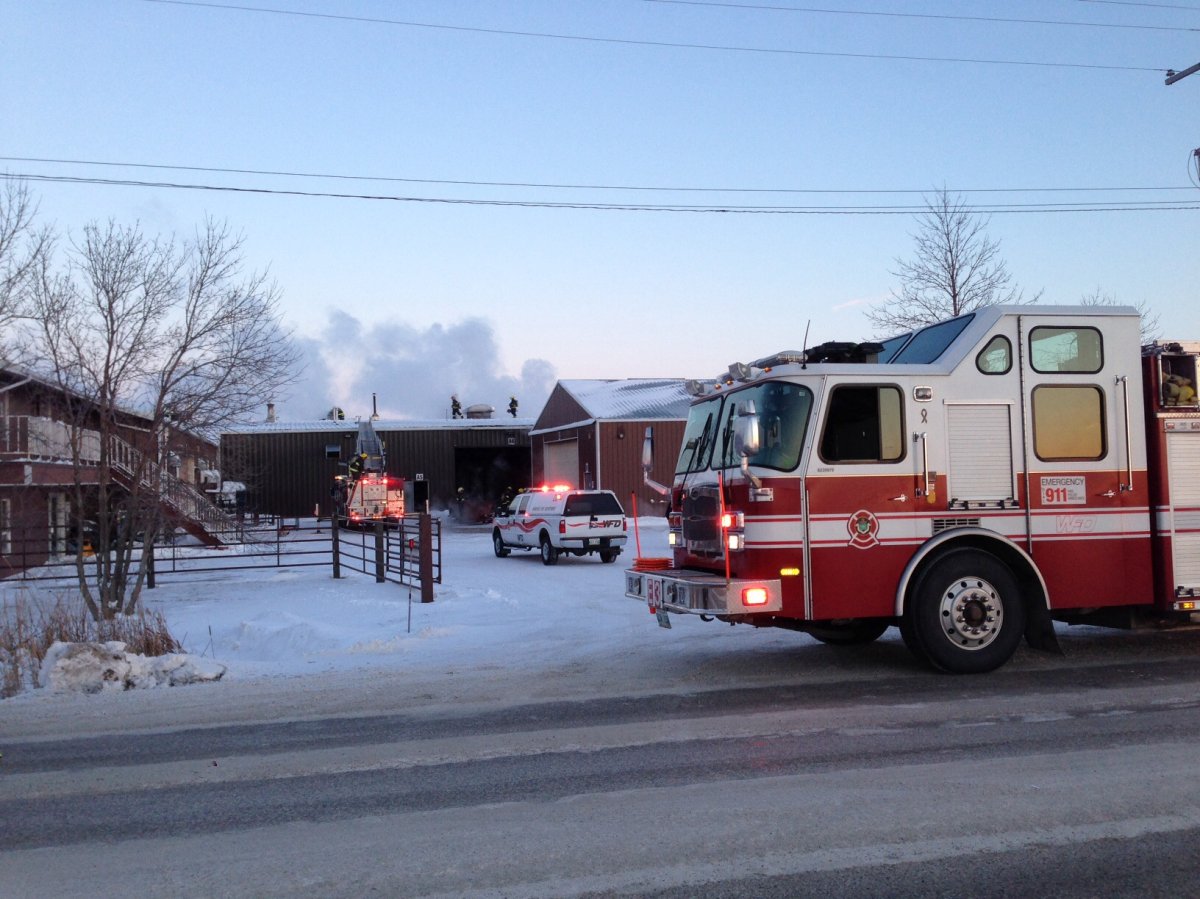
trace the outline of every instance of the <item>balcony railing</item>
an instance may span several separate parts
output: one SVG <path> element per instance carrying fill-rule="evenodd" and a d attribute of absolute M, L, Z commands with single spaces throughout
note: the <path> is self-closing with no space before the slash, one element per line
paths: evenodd
<path fill-rule="evenodd" d="M 8 416 L 3 421 L 3 426 L 0 430 L 0 454 L 38 461 L 72 462 L 75 456 L 72 450 L 72 427 L 64 422 L 41 416 Z M 79 443 L 79 460 L 85 464 L 94 464 L 100 460 L 101 435 L 94 430 L 81 429 L 76 432 Z"/>

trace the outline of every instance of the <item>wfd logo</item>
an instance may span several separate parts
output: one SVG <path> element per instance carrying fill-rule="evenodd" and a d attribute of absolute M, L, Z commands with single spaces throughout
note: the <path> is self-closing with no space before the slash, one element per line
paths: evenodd
<path fill-rule="evenodd" d="M 846 525 L 851 538 L 848 545 L 861 549 L 871 548 L 879 543 L 877 536 L 879 529 L 879 523 L 877 519 L 870 511 L 860 510 L 852 515 Z"/>
<path fill-rule="evenodd" d="M 1072 516 L 1056 516 L 1056 533 L 1090 534 L 1096 532 L 1097 522 L 1095 517 Z"/>

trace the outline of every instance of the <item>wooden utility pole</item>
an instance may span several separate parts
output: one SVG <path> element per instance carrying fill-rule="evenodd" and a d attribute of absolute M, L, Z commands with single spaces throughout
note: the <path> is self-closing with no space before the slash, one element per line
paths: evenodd
<path fill-rule="evenodd" d="M 1169 86 L 1190 75 L 1200 71 L 1200 63 L 1198 63 L 1180 72 L 1176 72 L 1173 70 L 1168 70 L 1166 74 L 1165 84 Z"/>

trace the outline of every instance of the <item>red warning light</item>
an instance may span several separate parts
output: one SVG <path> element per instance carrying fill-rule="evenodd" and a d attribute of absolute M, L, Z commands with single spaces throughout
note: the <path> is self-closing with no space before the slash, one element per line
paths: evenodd
<path fill-rule="evenodd" d="M 745 606 L 758 606 L 767 604 L 769 598 L 767 589 L 763 587 L 748 587 L 743 589 L 742 594 L 742 601 Z"/>

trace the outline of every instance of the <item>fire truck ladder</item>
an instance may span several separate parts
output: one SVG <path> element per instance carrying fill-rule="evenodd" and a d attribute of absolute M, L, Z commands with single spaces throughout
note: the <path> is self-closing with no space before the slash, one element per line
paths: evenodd
<path fill-rule="evenodd" d="M 365 454 L 366 458 L 362 467 L 363 473 L 382 473 L 385 468 L 384 448 L 381 440 L 376 433 L 370 421 L 360 421 L 358 427 L 358 434 L 356 444 L 356 454 L 360 456 Z"/>

